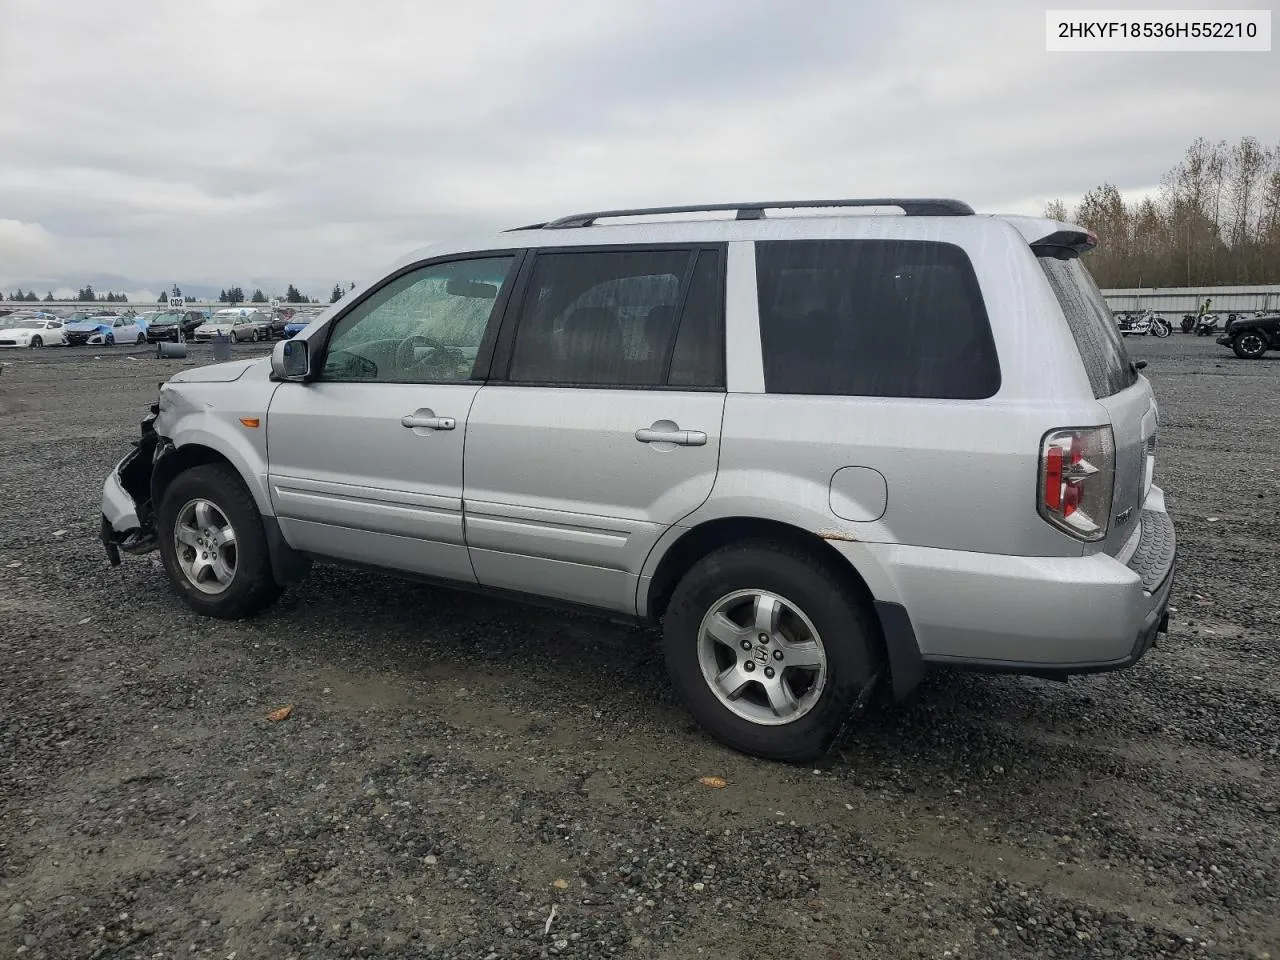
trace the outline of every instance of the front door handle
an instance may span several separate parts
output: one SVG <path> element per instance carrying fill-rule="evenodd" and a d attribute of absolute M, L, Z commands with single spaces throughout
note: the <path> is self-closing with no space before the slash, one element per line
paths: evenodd
<path fill-rule="evenodd" d="M 655 425 L 651 427 L 639 429 L 635 432 L 635 439 L 644 443 L 669 443 L 685 446 L 701 446 L 707 443 L 707 434 L 701 431 L 672 429 Z"/>
<path fill-rule="evenodd" d="M 422 428 L 434 430 L 453 430 L 456 426 L 456 419 L 449 417 L 439 417 L 427 411 L 403 416 L 400 422 L 404 428 Z"/>

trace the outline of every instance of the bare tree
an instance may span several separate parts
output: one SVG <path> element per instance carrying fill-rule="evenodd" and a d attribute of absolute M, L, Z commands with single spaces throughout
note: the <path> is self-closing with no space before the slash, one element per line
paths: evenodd
<path fill-rule="evenodd" d="M 1159 194 L 1126 204 L 1114 185 L 1103 184 L 1087 192 L 1069 218 L 1097 232 L 1101 245 L 1090 257 L 1090 268 L 1103 287 L 1217 285 L 1243 282 L 1280 283 L 1280 145 L 1266 148 L 1254 138 L 1245 138 L 1232 147 L 1200 138 L 1190 145 L 1182 159 L 1162 178 Z M 1056 202 L 1045 209 L 1048 217 L 1064 212 Z"/>

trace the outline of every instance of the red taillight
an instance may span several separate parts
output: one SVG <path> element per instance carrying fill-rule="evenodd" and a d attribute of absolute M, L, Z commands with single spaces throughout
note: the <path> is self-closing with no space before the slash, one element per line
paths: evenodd
<path fill-rule="evenodd" d="M 1051 431 L 1042 441 L 1038 505 L 1040 514 L 1049 522 L 1073 536 L 1087 541 L 1105 538 L 1109 522 L 1115 466 L 1114 444 L 1110 427 L 1089 427 Z"/>
<path fill-rule="evenodd" d="M 1062 450 L 1056 446 L 1049 449 L 1046 454 L 1044 471 L 1043 502 L 1051 509 L 1056 510 L 1060 508 L 1062 500 L 1061 496 L 1062 488 L 1062 463 L 1063 457 Z"/>

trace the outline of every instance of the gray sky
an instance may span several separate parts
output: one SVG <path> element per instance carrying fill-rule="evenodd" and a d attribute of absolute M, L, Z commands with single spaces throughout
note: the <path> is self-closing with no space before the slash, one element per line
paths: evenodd
<path fill-rule="evenodd" d="M 903 195 L 955 195 L 986 211 L 1039 213 L 1049 197 L 1072 199 L 1104 179 L 1131 193 L 1152 188 L 1194 137 L 1280 141 L 1280 54 L 1051 54 L 1044 51 L 1044 3 L 817 0 L 596 0 L 592 2 L 373 0 L 131 0 L 119 5 L 73 0 L 0 0 L 0 285 L 109 272 L 130 278 L 246 284 L 264 276 L 321 284 L 358 279 L 414 247 L 461 232 L 507 226 L 602 206 L 767 198 Z"/>

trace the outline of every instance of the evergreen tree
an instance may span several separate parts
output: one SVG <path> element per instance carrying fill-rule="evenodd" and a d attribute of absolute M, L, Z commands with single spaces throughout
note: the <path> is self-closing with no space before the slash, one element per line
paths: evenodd
<path fill-rule="evenodd" d="M 342 299 L 344 292 L 339 284 L 336 284 L 331 294 L 330 303 L 335 303 Z"/>
<path fill-rule="evenodd" d="M 254 290 L 254 292 L 251 298 L 251 302 L 256 303 L 264 303 L 268 302 L 268 299 L 262 290 L 259 288 Z"/>
<path fill-rule="evenodd" d="M 157 300 L 157 303 L 162 304 L 167 304 L 169 299 L 167 291 L 162 291 Z"/>

